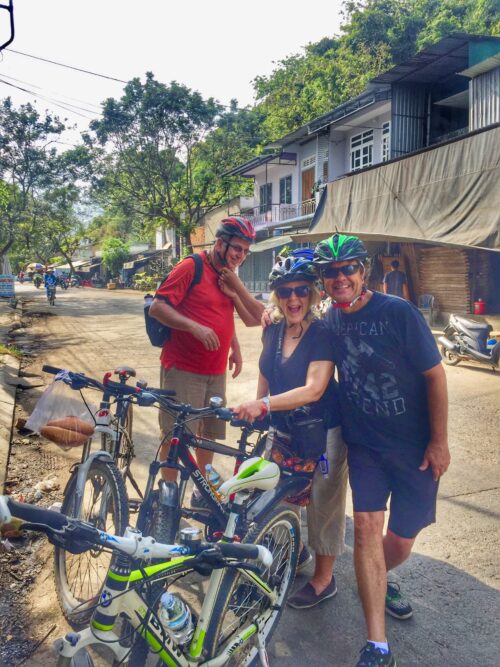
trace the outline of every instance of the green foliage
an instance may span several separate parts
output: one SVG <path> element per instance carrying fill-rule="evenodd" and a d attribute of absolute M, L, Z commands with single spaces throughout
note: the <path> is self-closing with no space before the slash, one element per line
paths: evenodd
<path fill-rule="evenodd" d="M 123 263 L 128 259 L 129 253 L 129 245 L 122 240 L 117 238 L 109 238 L 104 240 L 102 247 L 102 261 L 105 266 L 113 276 L 117 275 L 122 267 Z"/>

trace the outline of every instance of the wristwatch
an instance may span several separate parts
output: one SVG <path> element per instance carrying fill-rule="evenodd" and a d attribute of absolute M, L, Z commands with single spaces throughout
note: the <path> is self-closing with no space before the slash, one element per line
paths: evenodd
<path fill-rule="evenodd" d="M 264 405 L 266 411 L 264 416 L 271 413 L 270 402 L 270 398 L 269 396 L 265 396 L 260 399 Z"/>

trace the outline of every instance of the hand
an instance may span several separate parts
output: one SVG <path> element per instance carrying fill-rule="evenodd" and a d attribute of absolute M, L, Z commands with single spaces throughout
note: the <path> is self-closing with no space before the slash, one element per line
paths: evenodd
<path fill-rule="evenodd" d="M 262 400 L 258 399 L 256 400 L 247 402 L 236 407 L 231 409 L 232 411 L 237 417 L 239 419 L 247 421 L 252 422 L 257 419 L 262 415 L 264 406 Z"/>
<path fill-rule="evenodd" d="M 237 275 L 232 271 L 226 267 L 221 270 L 218 283 L 220 288 L 222 292 L 232 299 L 236 298 L 239 289 L 242 285 L 241 281 Z"/>
<path fill-rule="evenodd" d="M 192 335 L 203 344 L 204 348 L 208 351 L 214 351 L 218 350 L 220 346 L 220 342 L 216 333 L 210 328 L 203 325 L 197 323 L 195 327 L 191 330 Z"/>
<path fill-rule="evenodd" d="M 237 377 L 241 373 L 243 362 L 242 356 L 239 347 L 237 348 L 233 348 L 229 356 L 229 371 L 233 370 L 234 365 L 234 371 L 232 374 L 233 379 Z"/>
<path fill-rule="evenodd" d="M 431 440 L 426 448 L 422 462 L 418 470 L 424 471 L 431 467 L 432 469 L 434 481 L 438 481 L 441 476 L 447 471 L 451 459 L 447 442 Z"/>
<path fill-rule="evenodd" d="M 273 323 L 272 316 L 274 310 L 274 306 L 269 306 L 264 309 L 264 310 L 262 314 L 261 321 L 262 328 L 265 329 Z"/>

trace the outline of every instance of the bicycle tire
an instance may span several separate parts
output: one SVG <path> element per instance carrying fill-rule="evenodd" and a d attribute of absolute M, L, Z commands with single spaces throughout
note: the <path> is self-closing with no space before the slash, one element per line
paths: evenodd
<path fill-rule="evenodd" d="M 294 580 L 298 559 L 300 539 L 300 526 L 298 517 L 292 510 L 278 506 L 272 509 L 267 517 L 253 527 L 245 537 L 244 543 L 264 544 L 274 555 L 273 563 L 260 577 L 279 593 L 276 606 L 267 622 L 258 632 L 264 633 L 266 644 L 271 637 L 279 622 L 289 592 Z M 223 577 L 207 632 L 205 642 L 206 660 L 216 657 L 244 623 L 248 624 L 261 613 L 271 602 L 259 592 L 255 585 L 244 579 L 238 570 L 227 570 Z M 227 665 L 249 666 L 259 662 L 258 650 L 252 640 L 232 655 Z"/>
<path fill-rule="evenodd" d="M 88 624 L 111 561 L 111 554 L 101 549 L 89 550 L 77 555 L 70 553 L 59 547 L 54 548 L 54 577 L 57 596 L 64 617 L 74 629 L 80 629 Z M 85 520 L 105 531 L 121 535 L 128 524 L 128 503 L 124 482 L 122 476 L 113 462 L 94 459 L 89 469 L 85 483 L 83 500 L 78 517 L 74 508 L 77 478 L 77 468 L 73 473 L 65 489 L 61 512 L 69 516 Z"/>
<path fill-rule="evenodd" d="M 159 542 L 167 544 L 174 544 L 179 525 L 179 513 L 176 508 L 162 506 L 159 502 L 159 491 L 154 491 L 154 497 L 149 514 L 145 519 L 145 525 L 140 529 L 143 534 L 152 536 Z M 149 646 L 146 640 L 137 633 L 134 638 L 127 664 L 131 667 L 145 665 L 149 654 Z M 142 595 L 147 602 L 155 611 L 165 587 L 164 581 L 159 581 L 142 589 Z M 121 636 L 130 634 L 131 626 L 125 622 Z M 152 564 L 164 562 L 164 559 L 153 559 Z"/>

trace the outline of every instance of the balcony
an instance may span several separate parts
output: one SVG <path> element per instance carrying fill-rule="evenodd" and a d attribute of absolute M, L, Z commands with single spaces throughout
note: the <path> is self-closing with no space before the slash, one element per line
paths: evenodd
<path fill-rule="evenodd" d="M 314 214 L 316 207 L 316 199 L 310 199 L 296 204 L 273 204 L 266 206 L 259 206 L 250 211 L 245 212 L 246 217 L 252 222 L 256 230 L 260 230 L 287 222 L 290 223 L 303 218 L 310 217 Z"/>

